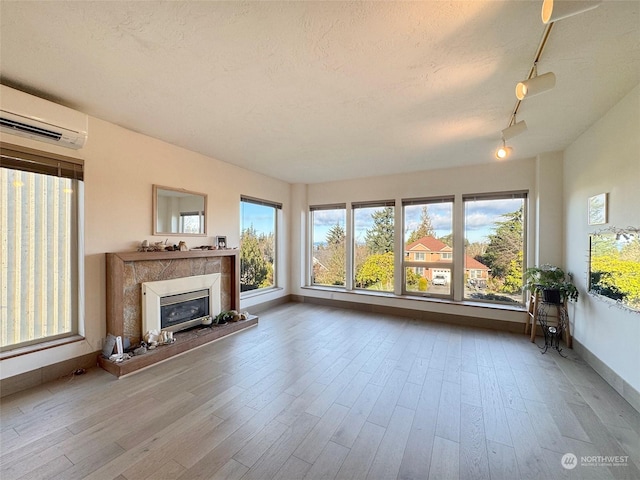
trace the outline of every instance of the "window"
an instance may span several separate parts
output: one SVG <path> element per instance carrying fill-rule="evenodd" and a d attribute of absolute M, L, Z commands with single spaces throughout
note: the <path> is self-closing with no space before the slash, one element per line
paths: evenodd
<path fill-rule="evenodd" d="M 82 300 L 79 260 L 83 255 L 79 237 L 79 227 L 83 188 L 83 164 L 81 160 L 46 154 L 27 148 L 2 145 L 0 157 L 0 214 L 1 236 L 0 305 L 0 349 L 6 350 L 73 335 L 78 333 L 79 305 Z"/>
<path fill-rule="evenodd" d="M 312 227 L 311 236 L 312 259 L 311 272 L 311 285 L 345 286 L 346 278 L 346 246 L 345 237 L 346 209 L 345 205 L 331 205 L 329 206 L 316 206 L 310 208 L 311 223 Z"/>
<path fill-rule="evenodd" d="M 204 211 L 196 211 L 192 212 L 180 212 L 180 227 L 179 231 L 183 233 L 194 234 L 199 234 L 204 233 Z"/>
<path fill-rule="evenodd" d="M 276 283 L 277 212 L 282 206 L 277 203 L 255 199 L 242 196 L 241 201 L 240 268 L 240 282 L 241 292 L 251 291 L 275 287 Z"/>
<path fill-rule="evenodd" d="M 354 288 L 392 292 L 394 287 L 394 200 L 385 202 L 363 203 L 353 203 L 354 261 Z"/>
<path fill-rule="evenodd" d="M 524 265 L 524 228 L 526 217 L 526 193 L 512 193 L 487 196 L 470 196 L 464 198 L 465 224 L 465 283 L 464 298 L 511 304 L 523 304 L 522 290 Z"/>
<path fill-rule="evenodd" d="M 452 297 L 453 245 L 453 197 L 443 199 L 419 199 L 403 201 L 404 234 L 404 292 L 408 293 L 442 297 Z"/>

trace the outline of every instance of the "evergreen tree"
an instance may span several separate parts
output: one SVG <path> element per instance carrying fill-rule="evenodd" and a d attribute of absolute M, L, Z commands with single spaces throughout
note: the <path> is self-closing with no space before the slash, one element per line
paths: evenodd
<path fill-rule="evenodd" d="M 327 234 L 326 241 L 328 246 L 335 245 L 344 244 L 345 238 L 345 232 L 343 227 L 338 224 L 336 224 L 329 230 Z"/>
<path fill-rule="evenodd" d="M 518 209 L 520 210 L 502 215 L 505 220 L 496 223 L 497 227 L 494 233 L 489 235 L 489 243 L 483 256 L 480 261 L 491 269 L 491 273 L 494 278 L 504 279 L 512 268 L 512 261 L 518 261 L 518 254 L 522 255 L 523 243 L 523 208 Z"/>
<path fill-rule="evenodd" d="M 453 248 L 453 233 L 449 234 L 439 238 L 440 241 Z M 465 239 L 465 246 L 468 246 L 468 240 Z"/>
<path fill-rule="evenodd" d="M 371 254 L 384 254 L 388 252 L 393 252 L 394 240 L 394 212 L 392 207 L 386 207 L 372 213 L 373 224 L 372 228 L 366 231 L 365 242 Z"/>
<path fill-rule="evenodd" d="M 268 277 L 269 273 L 269 266 L 260 248 L 260 244 L 258 236 L 254 228 L 250 227 L 243 231 L 241 235 L 241 248 L 240 255 L 241 259 L 240 276 L 241 290 L 244 291 L 260 288 Z"/>
<path fill-rule="evenodd" d="M 422 207 L 420 223 L 416 229 L 412 231 L 407 240 L 407 244 L 414 242 L 424 237 L 431 236 L 435 238 L 435 229 L 433 228 L 431 220 L 428 213 L 428 209 L 427 205 Z"/>

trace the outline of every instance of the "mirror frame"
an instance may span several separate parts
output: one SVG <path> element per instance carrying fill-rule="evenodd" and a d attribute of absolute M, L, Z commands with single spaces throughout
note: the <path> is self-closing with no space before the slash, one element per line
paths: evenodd
<path fill-rule="evenodd" d="M 153 235 L 164 236 L 198 236 L 200 237 L 207 236 L 207 203 L 208 198 L 207 194 L 183 189 L 164 186 L 154 184 L 153 187 L 152 202 L 153 206 L 152 221 L 152 227 Z M 187 194 L 202 197 L 204 206 L 203 211 L 203 216 L 204 226 L 203 233 L 186 233 L 162 232 L 158 231 L 158 190 L 165 190 Z"/>

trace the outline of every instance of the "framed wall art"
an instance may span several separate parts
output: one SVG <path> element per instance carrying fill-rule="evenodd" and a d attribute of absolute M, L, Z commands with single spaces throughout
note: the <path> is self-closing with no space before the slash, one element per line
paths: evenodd
<path fill-rule="evenodd" d="M 601 193 L 603 194 L 596 195 L 589 198 L 588 203 L 588 225 L 599 225 L 607 223 L 607 193 Z"/>

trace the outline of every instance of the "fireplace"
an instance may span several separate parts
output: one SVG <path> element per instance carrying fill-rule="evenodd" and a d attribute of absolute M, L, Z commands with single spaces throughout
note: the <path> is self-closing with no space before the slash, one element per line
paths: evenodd
<path fill-rule="evenodd" d="M 107 332 L 128 339 L 132 345 L 137 344 L 149 327 L 143 325 L 142 308 L 147 308 L 142 301 L 142 284 L 196 276 L 219 275 L 219 280 L 213 283 L 220 285 L 220 291 L 210 295 L 209 311 L 212 316 L 223 310 L 240 310 L 239 285 L 240 271 L 239 250 L 235 249 L 221 250 L 206 250 L 159 252 L 126 252 L 106 254 L 107 280 L 106 305 Z M 98 362 L 104 369 L 119 377 L 129 374 L 229 335 L 257 325 L 259 319 L 251 314 L 248 320 L 228 323 L 210 328 L 194 328 L 176 333 L 174 343 L 157 348 L 120 363 L 113 362 L 99 355 Z M 160 297 L 201 290 L 209 290 L 211 285 L 187 285 L 177 291 L 155 292 L 158 299 L 151 304 L 157 313 L 154 328 L 161 329 Z M 211 301 L 220 303 L 212 305 Z"/>
<path fill-rule="evenodd" d="M 142 334 L 154 330 L 167 330 L 175 332 L 187 329 L 201 324 L 210 316 L 214 316 L 221 312 L 220 289 L 220 273 L 192 276 L 167 280 L 142 283 Z"/>

